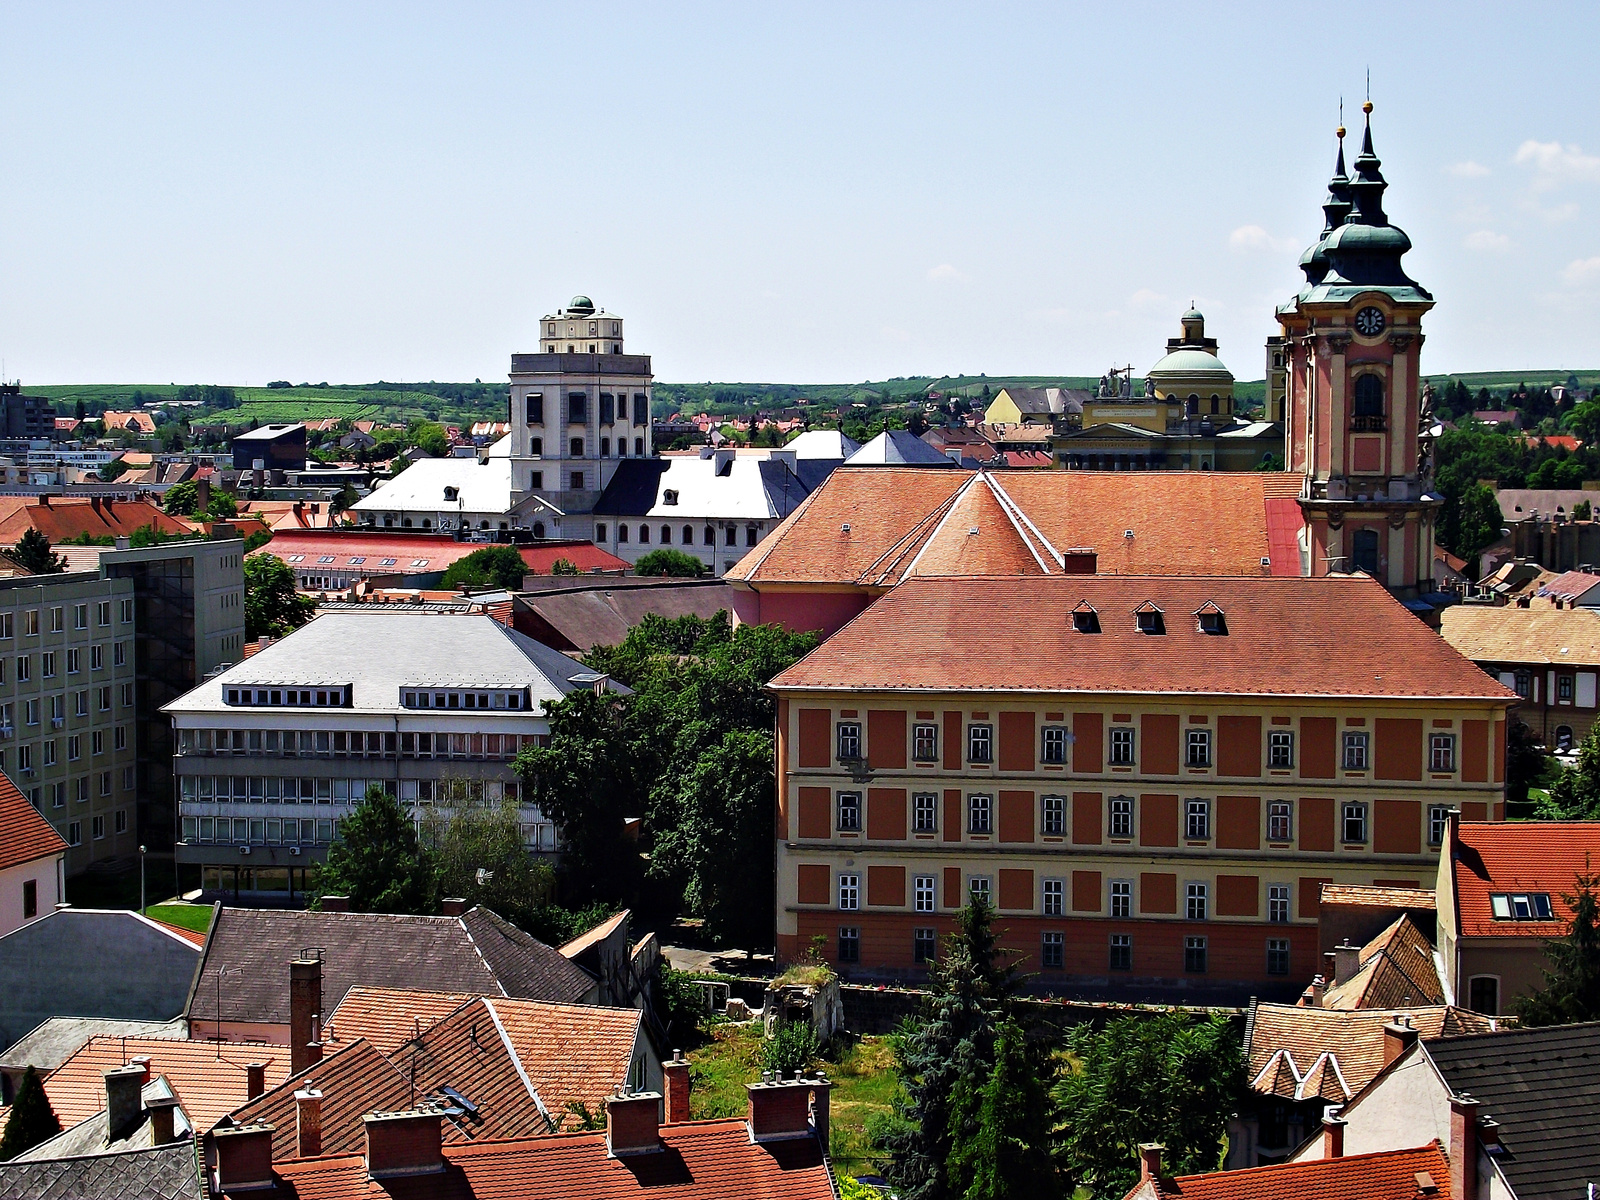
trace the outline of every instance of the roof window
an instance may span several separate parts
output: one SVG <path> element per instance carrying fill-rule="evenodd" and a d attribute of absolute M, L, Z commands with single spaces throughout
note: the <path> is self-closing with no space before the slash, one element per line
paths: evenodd
<path fill-rule="evenodd" d="M 1498 920 L 1553 920 L 1552 904 L 1549 893 L 1528 893 L 1524 894 L 1490 894 L 1492 916 Z"/>
<path fill-rule="evenodd" d="M 410 567 L 415 568 L 425 567 L 429 564 L 429 559 L 423 558 L 411 560 Z"/>
<path fill-rule="evenodd" d="M 329 564 L 335 561 L 335 555 L 323 555 L 318 558 L 318 563 L 325 564 Z"/>
<path fill-rule="evenodd" d="M 1088 634 L 1099 634 L 1101 629 L 1097 610 L 1086 600 L 1082 600 L 1072 611 L 1073 625 L 1076 632 Z"/>
<path fill-rule="evenodd" d="M 381 559 L 378 565 L 383 566 L 395 566 L 397 561 L 394 557 L 387 557 L 382 559 Z"/>
<path fill-rule="evenodd" d="M 676 506 L 679 502 L 679 492 L 675 489 L 666 489 L 663 494 L 663 504 L 670 506 Z"/>
<path fill-rule="evenodd" d="M 1136 608 L 1135 613 L 1138 631 L 1145 634 L 1158 635 L 1163 635 L 1165 632 L 1163 611 L 1152 602 L 1148 601 Z"/>
<path fill-rule="evenodd" d="M 1209 635 L 1225 636 L 1228 632 L 1226 624 L 1224 611 L 1213 602 L 1209 601 L 1195 612 L 1199 631 Z"/>
<path fill-rule="evenodd" d="M 348 559 L 348 565 L 356 566 L 364 564 L 366 560 L 365 556 L 353 556 Z"/>
<path fill-rule="evenodd" d="M 287 561 L 290 563 L 298 563 L 304 561 L 305 556 L 302 554 L 296 554 L 288 556 Z"/>

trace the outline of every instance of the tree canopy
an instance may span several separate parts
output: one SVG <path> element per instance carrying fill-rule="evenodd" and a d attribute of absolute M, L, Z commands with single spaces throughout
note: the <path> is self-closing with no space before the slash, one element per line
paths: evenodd
<path fill-rule="evenodd" d="M 331 845 L 319 876 L 318 895 L 348 895 L 351 911 L 419 913 L 435 911 L 437 898 L 437 877 L 432 852 L 419 844 L 414 822 L 399 802 L 379 785 L 370 786 L 364 798 L 340 822 L 340 838 Z"/>
<path fill-rule="evenodd" d="M 1546 941 L 1546 952 L 1550 966 L 1543 971 L 1545 982 L 1543 988 L 1512 1000 L 1512 1009 L 1523 1025 L 1540 1026 L 1600 1020 L 1600 894 L 1600 877 L 1586 858 L 1585 870 L 1575 876 L 1575 892 L 1561 897 L 1574 913 L 1563 937 Z"/>
<path fill-rule="evenodd" d="M 163 499 L 164 510 L 170 515 L 216 520 L 227 520 L 237 515 L 237 505 L 232 495 L 220 489 L 210 489 L 207 507 L 202 513 L 199 508 L 199 490 L 195 481 L 184 481 L 169 488 Z"/>
<path fill-rule="evenodd" d="M 21 567 L 35 575 L 62 573 L 66 568 L 66 561 L 64 557 L 53 552 L 48 538 L 40 531 L 30 526 L 23 533 L 9 554 Z"/>
<path fill-rule="evenodd" d="M 254 641 L 264 636 L 281 637 L 305 624 L 315 612 L 315 602 L 298 594 L 293 570 L 282 559 L 270 554 L 256 554 L 245 558 L 243 569 L 245 588 L 245 619 L 247 640 Z"/>
<path fill-rule="evenodd" d="M 1546 796 L 1538 802 L 1536 816 L 1548 820 L 1600 820 L 1600 723 L 1592 727 L 1578 748 L 1577 763 L 1563 770 L 1547 790 Z M 1508 774 L 1510 764 L 1508 744 Z"/>
<path fill-rule="evenodd" d="M 14 1099 L 3 1133 L 0 1137 L 0 1160 L 8 1161 L 61 1132 L 61 1126 L 47 1096 L 34 1066 L 28 1065 Z"/>
<path fill-rule="evenodd" d="M 517 548 L 510 545 L 493 545 L 474 551 L 453 563 L 446 570 L 441 581 L 441 587 L 454 589 L 463 586 L 519 589 L 529 570 Z"/>
<path fill-rule="evenodd" d="M 635 574 L 640 576 L 697 577 L 705 573 L 706 568 L 698 558 L 675 549 L 659 549 L 641 556 L 634 564 Z"/>

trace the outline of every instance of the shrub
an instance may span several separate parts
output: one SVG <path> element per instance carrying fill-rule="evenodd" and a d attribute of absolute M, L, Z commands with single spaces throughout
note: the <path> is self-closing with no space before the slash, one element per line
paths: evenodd
<path fill-rule="evenodd" d="M 820 1055 L 821 1045 L 814 1028 L 808 1021 L 792 1021 L 779 1024 L 774 1033 L 762 1046 L 763 1068 L 783 1074 L 790 1074 L 807 1068 Z"/>
<path fill-rule="evenodd" d="M 635 564 L 635 574 L 643 576 L 697 577 L 704 573 L 704 564 L 697 558 L 676 550 L 662 549 L 643 555 Z"/>

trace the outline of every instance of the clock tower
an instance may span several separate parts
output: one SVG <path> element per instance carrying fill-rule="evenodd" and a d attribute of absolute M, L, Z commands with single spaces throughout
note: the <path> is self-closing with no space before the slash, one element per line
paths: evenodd
<path fill-rule="evenodd" d="M 1389 222 L 1382 205 L 1386 186 L 1373 145 L 1368 100 L 1362 145 L 1351 175 L 1346 175 L 1342 125 L 1336 166 L 1323 207 L 1326 222 L 1318 240 L 1300 259 L 1307 283 L 1276 315 L 1283 335 L 1270 341 L 1269 352 L 1282 354 L 1287 469 L 1306 477 L 1300 500 L 1304 521 L 1300 539 L 1302 573 L 1315 576 L 1361 570 L 1377 578 L 1403 601 L 1431 592 L 1435 512 L 1440 500 L 1434 494 L 1418 358 L 1423 341 L 1422 318 L 1434 305 L 1433 296 L 1406 275 L 1400 259 L 1412 247 L 1407 234 Z"/>

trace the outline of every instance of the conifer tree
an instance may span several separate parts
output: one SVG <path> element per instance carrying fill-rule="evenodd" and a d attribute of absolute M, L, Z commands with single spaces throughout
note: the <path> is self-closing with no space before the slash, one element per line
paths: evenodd
<path fill-rule="evenodd" d="M 62 556 L 53 552 L 48 538 L 37 529 L 31 527 L 24 531 L 11 552 L 11 557 L 26 570 L 36 575 L 60 573 L 65 572 L 66 562 Z"/>
<path fill-rule="evenodd" d="M 1545 985 L 1542 989 L 1516 999 L 1513 1008 L 1523 1025 L 1540 1026 L 1600 1020 L 1600 874 L 1595 874 L 1586 855 L 1585 871 L 1575 877 L 1576 893 L 1562 897 L 1574 913 L 1565 936 L 1547 941 L 1546 950 L 1551 966 L 1544 971 Z"/>
<path fill-rule="evenodd" d="M 1052 1110 L 1048 1081 L 1051 1073 L 1048 1055 L 1038 1043 L 1029 1043 L 1016 1019 L 1008 1019 L 999 1026 L 994 1052 L 994 1063 L 986 1081 L 964 1080 L 954 1102 L 957 1128 L 970 1121 L 972 1133 L 957 1139 L 952 1147 L 948 1170 L 951 1194 L 966 1200 L 1045 1200 L 1060 1193 L 1050 1153 Z"/>
<path fill-rule="evenodd" d="M 0 1139 L 0 1160 L 8 1161 L 61 1132 L 61 1125 L 51 1106 L 35 1068 L 30 1065 L 26 1070 L 13 1102 L 3 1135 Z"/>

